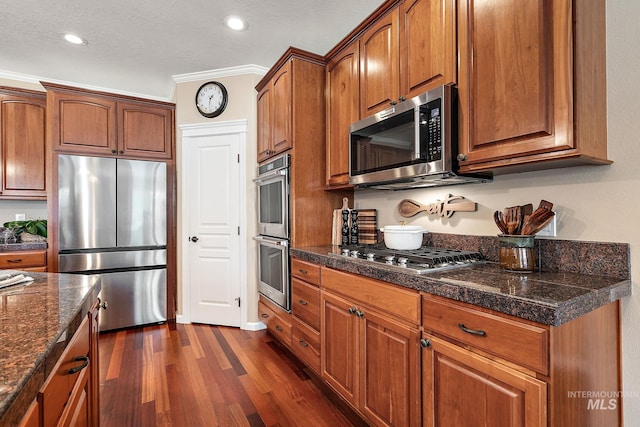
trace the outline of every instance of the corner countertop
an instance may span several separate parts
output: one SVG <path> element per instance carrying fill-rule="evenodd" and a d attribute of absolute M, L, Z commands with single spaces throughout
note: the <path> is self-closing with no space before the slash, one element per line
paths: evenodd
<path fill-rule="evenodd" d="M 311 247 L 291 248 L 291 256 L 339 270 L 357 274 L 413 289 L 494 310 L 499 312 L 551 326 L 558 326 L 616 300 L 631 295 L 631 280 L 620 278 L 561 271 L 548 272 L 519 273 L 504 271 L 494 261 L 465 267 L 435 271 L 424 274 L 406 273 L 382 264 L 347 257 L 340 254 L 340 248 L 336 246 Z"/>
<path fill-rule="evenodd" d="M 99 275 L 77 275 L 3 270 L 2 273 L 23 274 L 33 277 L 34 281 L 26 285 L 18 284 L 0 290 L 0 426 L 16 425 L 31 403 L 68 342 L 90 309 L 101 288 Z"/>

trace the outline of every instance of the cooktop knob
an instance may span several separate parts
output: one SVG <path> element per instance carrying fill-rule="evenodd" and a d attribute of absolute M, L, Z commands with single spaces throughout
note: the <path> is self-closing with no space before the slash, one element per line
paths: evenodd
<path fill-rule="evenodd" d="M 356 258 L 360 257 L 359 256 L 359 251 L 357 250 L 352 250 L 350 253 L 351 257 Z"/>
<path fill-rule="evenodd" d="M 369 253 L 366 253 L 366 259 L 369 261 L 374 261 L 375 257 L 375 253 L 371 252 L 367 252 Z"/>
<path fill-rule="evenodd" d="M 387 264 L 393 264 L 395 258 L 396 257 L 392 255 L 388 255 L 384 257 L 386 265 Z"/>
<path fill-rule="evenodd" d="M 398 265 L 404 267 L 408 266 L 407 265 L 408 259 L 405 257 L 399 257 L 397 261 Z"/>

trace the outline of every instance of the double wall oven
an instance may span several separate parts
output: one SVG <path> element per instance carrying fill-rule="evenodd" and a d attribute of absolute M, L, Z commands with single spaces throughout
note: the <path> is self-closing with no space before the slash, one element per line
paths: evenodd
<path fill-rule="evenodd" d="M 290 310 L 289 248 L 290 238 L 289 232 L 290 210 L 289 172 L 290 162 L 289 154 L 285 154 L 270 161 L 258 167 L 258 177 L 253 181 L 257 183 L 258 203 L 258 225 L 259 235 L 253 238 L 258 242 L 258 264 L 259 278 L 258 289 L 260 293 L 288 311 Z"/>

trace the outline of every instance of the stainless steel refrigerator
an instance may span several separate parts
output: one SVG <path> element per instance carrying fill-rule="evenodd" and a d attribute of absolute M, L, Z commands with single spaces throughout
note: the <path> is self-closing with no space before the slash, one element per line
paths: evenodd
<path fill-rule="evenodd" d="M 108 309 L 100 312 L 100 330 L 110 330 L 166 321 L 166 163 L 159 162 L 67 155 L 58 155 L 58 268 L 61 273 L 102 274 L 102 287 L 100 298 L 108 303 Z"/>

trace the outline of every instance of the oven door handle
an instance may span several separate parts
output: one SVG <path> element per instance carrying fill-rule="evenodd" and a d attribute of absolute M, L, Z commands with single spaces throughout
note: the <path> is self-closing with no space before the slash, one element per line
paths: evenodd
<path fill-rule="evenodd" d="M 254 236 L 253 239 L 254 240 L 266 245 L 275 246 L 287 247 L 288 245 L 288 241 L 286 240 L 280 239 L 276 239 L 263 236 Z"/>
<path fill-rule="evenodd" d="M 285 167 L 284 169 L 280 169 L 269 172 L 261 175 L 256 178 L 253 179 L 253 182 L 261 182 L 265 181 L 274 177 L 285 176 L 287 175 L 287 170 Z"/>

